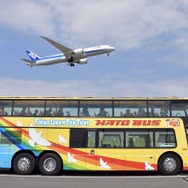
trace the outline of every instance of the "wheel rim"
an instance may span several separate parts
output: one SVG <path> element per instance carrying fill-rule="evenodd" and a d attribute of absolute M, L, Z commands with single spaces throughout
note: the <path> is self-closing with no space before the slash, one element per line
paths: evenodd
<path fill-rule="evenodd" d="M 176 160 L 173 158 L 170 157 L 166 158 L 163 162 L 163 166 L 166 171 L 171 172 L 175 170 L 177 166 Z"/>
<path fill-rule="evenodd" d="M 46 171 L 51 172 L 55 170 L 56 168 L 56 161 L 52 158 L 48 158 L 44 160 L 43 166 Z"/>
<path fill-rule="evenodd" d="M 30 168 L 31 164 L 30 160 L 26 157 L 23 157 L 19 159 L 17 163 L 17 167 L 18 167 L 20 171 L 26 171 Z"/>

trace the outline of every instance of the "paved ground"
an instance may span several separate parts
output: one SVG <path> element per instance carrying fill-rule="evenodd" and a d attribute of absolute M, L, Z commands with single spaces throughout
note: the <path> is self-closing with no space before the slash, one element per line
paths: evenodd
<path fill-rule="evenodd" d="M 77 173 L 72 175 L 68 174 L 56 176 L 43 176 L 39 175 L 21 176 L 13 174 L 10 172 L 0 172 L 0 188 L 116 188 L 156 188 L 188 188 L 188 177 L 186 174 L 182 175 L 172 176 L 162 176 L 154 174 L 150 175 L 146 174 L 137 174 L 136 176 L 132 174 L 112 174 L 106 175 L 100 174 L 102 175 L 88 174 L 81 174 Z"/>

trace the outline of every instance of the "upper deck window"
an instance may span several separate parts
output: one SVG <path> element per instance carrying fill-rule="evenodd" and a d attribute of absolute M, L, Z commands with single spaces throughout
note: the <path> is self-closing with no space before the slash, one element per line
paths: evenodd
<path fill-rule="evenodd" d="M 44 111 L 45 101 L 43 100 L 16 100 L 14 101 L 13 116 L 42 116 L 44 115 Z"/>
<path fill-rule="evenodd" d="M 171 115 L 175 117 L 183 117 L 187 116 L 188 112 L 188 102 L 184 101 L 172 101 L 171 106 L 171 113 L 172 113 Z"/>
<path fill-rule="evenodd" d="M 78 116 L 78 101 L 74 100 L 50 100 L 46 101 L 46 107 L 45 116 L 54 116 L 61 117 L 65 116 L 69 117 L 74 116 Z"/>
<path fill-rule="evenodd" d="M 111 117 L 112 115 L 112 101 L 104 101 L 100 100 L 102 101 L 95 100 L 87 101 L 83 100 L 85 101 L 80 101 L 80 116 L 88 116 L 95 117 L 93 116 L 106 117 Z"/>
<path fill-rule="evenodd" d="M 168 101 L 148 101 L 148 116 L 151 117 L 166 117 L 170 116 L 170 104 L 169 106 L 170 102 Z"/>
<path fill-rule="evenodd" d="M 115 101 L 114 104 L 114 116 L 119 117 L 135 117 L 133 116 L 138 117 L 145 117 L 147 116 L 147 112 L 146 101 Z"/>
<path fill-rule="evenodd" d="M 0 116 L 10 116 L 12 113 L 12 105 L 13 101 L 11 100 L 0 100 Z"/>

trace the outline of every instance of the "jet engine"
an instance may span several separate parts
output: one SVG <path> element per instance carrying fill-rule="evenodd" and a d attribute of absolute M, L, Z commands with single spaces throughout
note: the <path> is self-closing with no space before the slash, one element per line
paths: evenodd
<path fill-rule="evenodd" d="M 83 49 L 81 48 L 77 49 L 76 48 L 73 52 L 73 54 L 78 55 L 82 55 L 83 53 Z"/>
<path fill-rule="evenodd" d="M 81 59 L 76 63 L 81 64 L 87 64 L 87 59 L 85 58 Z"/>

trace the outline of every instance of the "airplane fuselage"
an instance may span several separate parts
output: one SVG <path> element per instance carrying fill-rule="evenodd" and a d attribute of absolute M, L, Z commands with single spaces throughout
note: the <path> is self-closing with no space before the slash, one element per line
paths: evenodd
<path fill-rule="evenodd" d="M 73 52 L 70 56 L 70 59 L 72 56 L 72 61 L 69 62 L 72 63 L 78 63 L 79 60 L 85 58 L 98 55 L 105 54 L 105 53 L 108 54 L 114 50 L 114 48 L 108 45 L 103 45 L 99 46 L 93 47 L 82 49 L 82 52 L 80 54 L 74 53 Z M 35 66 L 48 65 L 56 64 L 59 63 L 66 62 L 68 61 L 64 54 L 62 52 L 61 54 L 57 54 L 49 56 L 44 57 L 37 61 L 36 62 Z"/>

